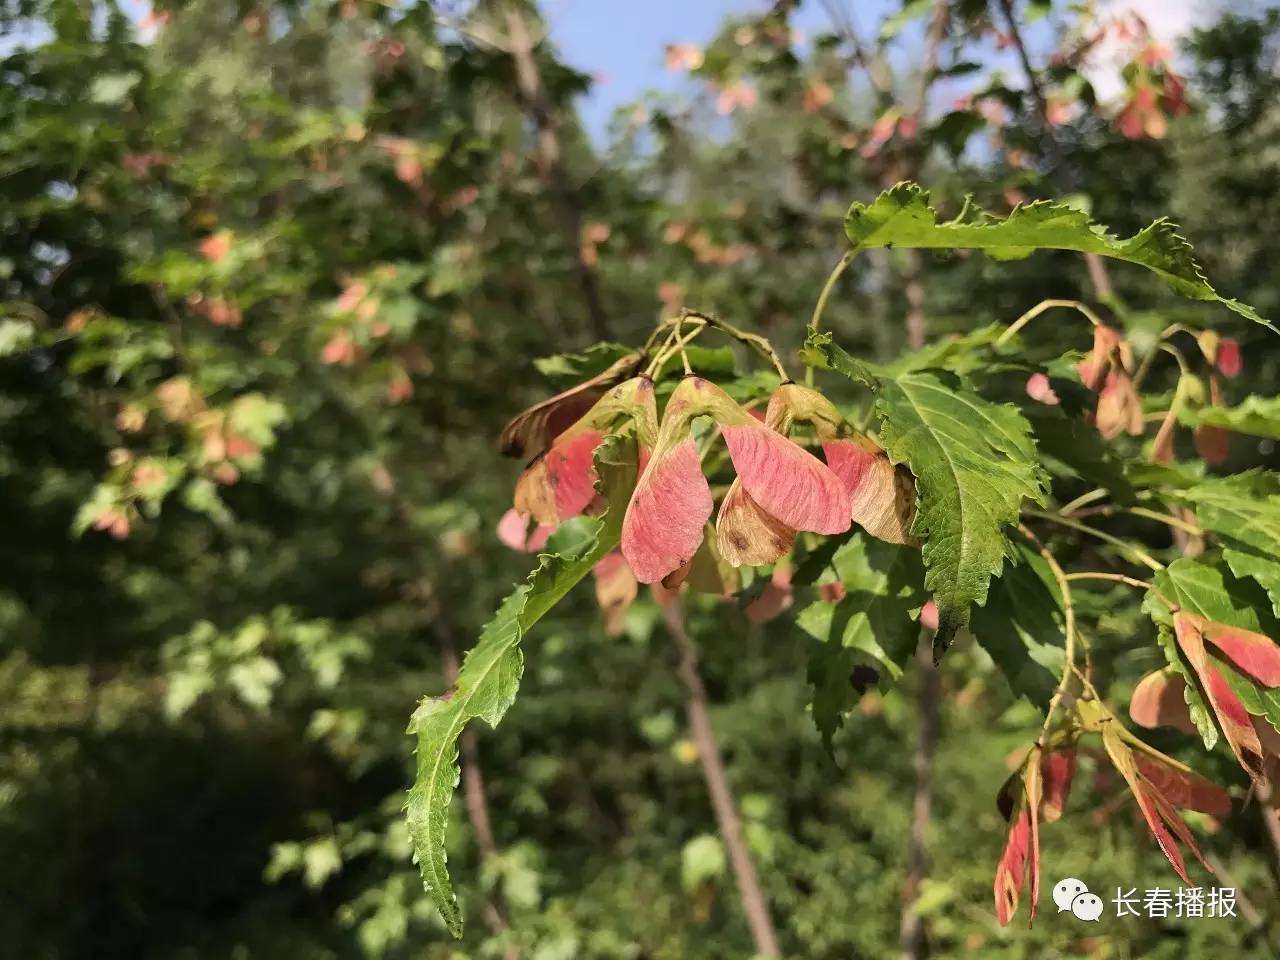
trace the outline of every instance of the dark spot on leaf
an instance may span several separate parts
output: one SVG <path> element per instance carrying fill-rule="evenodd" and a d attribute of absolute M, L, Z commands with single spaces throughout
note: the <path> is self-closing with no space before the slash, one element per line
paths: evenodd
<path fill-rule="evenodd" d="M 855 666 L 849 676 L 850 686 L 860 695 L 878 683 L 880 678 L 877 670 L 865 664 Z"/>

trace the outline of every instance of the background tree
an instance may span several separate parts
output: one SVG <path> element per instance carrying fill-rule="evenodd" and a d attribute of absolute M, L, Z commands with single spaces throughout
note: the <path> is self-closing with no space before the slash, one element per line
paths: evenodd
<path fill-rule="evenodd" d="M 967 192 L 991 210 L 1060 192 L 1057 165 L 1100 220 L 1126 235 L 1162 213 L 1178 217 L 1217 286 L 1277 317 L 1272 220 L 1276 16 L 1230 17 L 1194 35 L 1182 60 L 1156 57 L 1133 22 L 1081 19 L 1064 6 L 1027 28 L 1061 158 L 1046 145 L 1045 118 L 1010 49 L 1000 7 L 951 3 L 932 69 L 923 43 L 942 6 L 913 4 L 854 43 L 837 7 L 829 29 L 802 43 L 790 3 L 730 23 L 703 47 L 668 52 L 693 71 L 692 95 L 621 110 L 607 148 L 592 143 L 573 111 L 590 80 L 558 59 L 536 8 L 459 4 L 229 4 L 208 0 L 156 9 L 148 43 L 116 4 L 7 3 L 0 101 L 0 378 L 4 548 L 0 556 L 0 899 L 0 939 L 23 957 L 742 956 L 752 944 L 684 715 L 687 698 L 658 604 L 643 591 L 610 637 L 589 589 L 573 593 L 539 628 L 513 721 L 464 745 L 465 783 L 449 836 L 450 865 L 469 923 L 455 946 L 416 876 L 401 808 L 413 767 L 403 725 L 421 694 L 446 690 L 450 669 L 530 562 L 494 535 L 518 468 L 498 466 L 493 442 L 513 413 L 591 371 L 601 330 L 629 342 L 685 304 L 773 337 L 791 365 L 819 289 L 845 249 L 838 218 L 908 171 L 954 212 Z M 802 667 L 821 645 L 787 615 L 758 624 L 738 604 L 687 603 L 712 725 L 782 954 L 812 957 L 880 955 L 896 946 L 911 823 L 913 683 L 862 696 L 826 749 L 807 712 L 814 696 Z M 1238 921 L 1118 920 L 1086 935 L 1044 916 L 1032 930 L 997 925 L 989 894 L 1005 831 L 992 792 L 1043 720 L 979 644 L 962 638 L 943 663 L 928 874 L 915 900 L 931 955 L 1043 956 L 1043 951 L 1265 956 L 1276 934 L 1276 855 L 1260 805 L 1195 825 L 1221 882 L 1242 890 Z M 1046 297 L 1089 300 L 1153 360 L 1144 391 L 1170 405 L 1179 364 L 1152 346 L 1170 323 L 1212 324 L 1242 342 L 1243 375 L 1218 383 L 1224 408 L 1262 394 L 1255 417 L 1235 423 L 1224 471 L 1274 465 L 1272 334 L 1164 294 L 1138 270 L 1114 271 L 1114 299 L 1098 303 L 1083 263 L 1064 254 L 1004 265 L 964 253 L 920 256 L 929 338 L 1012 320 Z M 1160 852 L 1135 833 L 1120 781 L 1086 757 L 1046 871 L 1171 886 Z M 907 344 L 907 251 L 860 257 L 835 288 L 822 321 L 847 349 L 887 362 Z M 1083 591 L 1104 693 L 1123 704 L 1136 678 L 1162 664 L 1150 624 L 1108 612 L 1110 594 Z M 1094 104 L 1085 61 L 1103 29 L 1133 48 L 1122 104 Z M 1222 747 L 1207 756 L 1192 739 L 1164 730 L 1150 740 L 1245 794 L 1246 781 Z M 1089 346 L 1082 326 L 1039 319 L 1023 335 L 1045 354 Z M 1148 522 L 1109 517 L 1119 536 L 1151 536 Z M 1168 79 L 1186 69 L 1185 113 Z M 528 48 L 510 35 L 513 8 L 527 29 Z M 1012 11 L 1023 26 L 1045 4 Z"/>

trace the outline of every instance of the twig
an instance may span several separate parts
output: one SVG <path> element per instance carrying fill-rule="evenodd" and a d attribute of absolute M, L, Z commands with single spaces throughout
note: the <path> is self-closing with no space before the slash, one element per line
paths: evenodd
<path fill-rule="evenodd" d="M 922 631 L 916 658 L 920 685 L 917 695 L 917 713 L 919 724 L 912 763 L 915 780 L 910 831 L 900 919 L 899 943 L 902 960 L 913 960 L 926 955 L 926 926 L 918 908 L 920 893 L 929 869 L 929 830 L 932 813 L 932 775 L 939 736 L 941 693 L 940 671 L 932 656 L 932 640 L 928 631 Z"/>
<path fill-rule="evenodd" d="M 1090 580 L 1097 580 L 1117 582 L 1126 584 L 1140 589 L 1149 590 L 1154 586 L 1150 582 L 1120 574 L 1104 572 L 1077 572 L 1068 574 L 1064 577 L 1067 581 Z"/>
<path fill-rule="evenodd" d="M 1048 104 L 1036 70 L 1032 64 L 1014 13 L 1012 0 L 1000 0 L 999 5 L 1006 21 L 1006 28 L 1015 48 L 1035 101 L 1040 116 L 1044 139 L 1052 156 L 1055 175 L 1066 190 L 1074 189 L 1074 177 L 1066 162 L 1065 156 L 1053 130 L 1053 125 L 1050 121 Z M 1107 267 L 1102 257 L 1095 253 L 1085 253 L 1085 259 L 1092 286 L 1097 297 L 1104 302 L 1109 302 L 1113 299 L 1114 293 Z"/>
<path fill-rule="evenodd" d="M 694 319 L 703 321 L 712 328 L 720 331 L 757 351 L 764 358 L 769 361 L 784 382 L 789 382 L 790 378 L 778 355 L 769 340 L 761 335 L 742 330 L 712 314 L 687 309 L 682 312 L 682 319 Z"/>
<path fill-rule="evenodd" d="M 1108 496 L 1108 491 L 1103 488 L 1095 488 L 1095 490 L 1089 491 L 1070 501 L 1059 510 L 1059 514 L 1063 516 L 1069 516 L 1089 503 Z"/>
<path fill-rule="evenodd" d="M 1108 517 L 1120 514 L 1127 514 L 1147 518 L 1171 526 L 1192 536 L 1204 536 L 1205 532 L 1201 527 L 1177 517 L 1141 507 L 1133 507 L 1123 508 L 1110 505 L 1096 507 L 1080 510 L 1074 514 L 1078 518 L 1093 516 L 1103 516 Z"/>
<path fill-rule="evenodd" d="M 822 5 L 826 10 L 838 35 L 848 44 L 853 60 L 864 69 L 875 93 L 881 110 L 891 107 L 895 99 L 893 90 L 892 77 L 887 65 L 881 56 L 869 54 L 865 45 L 860 38 L 852 21 L 840 0 L 822 0 Z"/>
<path fill-rule="evenodd" d="M 575 270 L 592 329 L 596 337 L 603 340 L 611 337 L 610 328 L 602 306 L 595 273 L 582 256 L 582 216 L 563 165 L 555 117 L 545 95 L 540 72 L 533 54 L 534 42 L 530 37 L 524 17 L 514 8 L 506 13 L 511 55 L 515 63 L 518 89 L 536 129 L 540 164 L 551 189 L 565 241 L 574 259 Z"/>
<path fill-rule="evenodd" d="M 1048 706 L 1044 723 L 1037 739 L 1037 745 L 1044 749 L 1054 714 L 1068 691 L 1071 677 L 1075 674 L 1076 633 L 1074 607 L 1069 583 L 1067 577 L 1054 556 L 1032 531 L 1024 524 L 1019 524 L 1018 531 L 1030 541 L 1045 561 L 1058 584 L 1062 597 L 1064 616 L 1064 666 L 1062 675 Z"/>
<path fill-rule="evenodd" d="M 1005 330 L 995 342 L 995 346 L 1000 346 L 1028 323 L 1048 310 L 1054 308 L 1064 308 L 1073 309 L 1081 313 L 1095 326 L 1100 326 L 1104 325 L 1100 318 L 1086 305 L 1079 301 L 1067 299 L 1045 299 L 1024 313 Z"/>
<path fill-rule="evenodd" d="M 683 615 L 681 597 L 675 596 L 664 610 L 666 626 L 679 654 L 677 673 L 688 691 L 687 710 L 689 722 L 720 833 L 728 850 L 742 905 L 758 956 L 772 958 L 781 956 L 773 924 L 748 847 L 743 836 L 741 823 L 724 768 L 718 742 L 711 723 L 707 695 L 698 670 L 696 646 L 687 631 Z"/>
<path fill-rule="evenodd" d="M 1059 515 L 1026 509 L 1024 515 L 1055 523 L 1090 535 L 1130 553 L 1134 558 L 1154 571 L 1162 570 L 1165 566 L 1145 552 L 1121 539 L 1098 529 Z"/>

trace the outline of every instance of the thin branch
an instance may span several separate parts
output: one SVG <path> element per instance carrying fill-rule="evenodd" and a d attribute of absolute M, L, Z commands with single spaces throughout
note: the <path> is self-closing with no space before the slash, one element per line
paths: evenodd
<path fill-rule="evenodd" d="M 1120 574 L 1105 572 L 1077 572 L 1066 574 L 1065 580 L 1072 582 L 1082 580 L 1097 580 L 1123 583 L 1141 589 L 1148 590 L 1152 589 L 1152 583 L 1150 582 Z"/>
<path fill-rule="evenodd" d="M 1090 535 L 1129 553 L 1141 563 L 1154 571 L 1163 570 L 1165 565 L 1156 560 L 1144 551 L 1115 536 L 1071 519 L 1054 514 L 1031 510 L 1025 510 L 1024 515 L 1055 523 Z"/>
<path fill-rule="evenodd" d="M 929 871 L 929 830 L 932 814 L 932 777 L 939 735 L 941 694 L 940 672 L 932 654 L 932 640 L 929 631 L 922 631 L 916 658 L 919 681 L 916 711 L 919 723 L 912 764 L 915 777 L 910 834 L 900 920 L 899 943 L 901 960 L 916 960 L 927 956 L 927 929 L 918 908 L 921 889 Z"/>
<path fill-rule="evenodd" d="M 931 16 L 926 39 L 925 55 L 922 63 L 915 101 L 911 115 L 917 122 L 918 127 L 923 118 L 927 109 L 928 93 L 936 75 L 940 56 L 941 44 L 949 22 L 950 8 L 950 0 L 936 0 Z"/>
<path fill-rule="evenodd" d="M 1074 607 L 1068 579 L 1055 557 L 1031 530 L 1024 524 L 1019 524 L 1019 532 L 1031 542 L 1048 566 L 1059 587 L 1062 597 L 1064 616 L 1064 666 L 1062 675 L 1048 706 L 1044 723 L 1037 739 L 1037 745 L 1044 749 L 1055 712 L 1068 692 L 1071 677 L 1075 674 L 1076 633 Z"/>
<path fill-rule="evenodd" d="M 1083 518 L 1091 516 L 1103 516 L 1107 517 L 1126 514 L 1145 518 L 1165 524 L 1192 536 L 1204 536 L 1205 531 L 1197 525 L 1171 515 L 1141 507 L 1133 507 L 1125 508 L 1107 505 L 1077 511 L 1074 516 L 1078 518 Z"/>
<path fill-rule="evenodd" d="M 1067 299 L 1045 299 L 1024 313 L 1005 330 L 995 342 L 996 347 L 1001 345 L 1028 323 L 1048 310 L 1054 308 L 1064 308 L 1073 309 L 1081 313 L 1095 326 L 1103 326 L 1102 320 L 1088 306 L 1079 301 Z"/>
<path fill-rule="evenodd" d="M 881 110 L 891 107 L 895 100 L 891 73 L 885 59 L 878 54 L 869 53 L 841 0 L 821 0 L 837 33 L 848 45 L 854 62 L 863 68 L 874 91 Z"/>
<path fill-rule="evenodd" d="M 1063 189 L 1070 191 L 1074 188 L 1074 176 L 1066 162 L 1066 158 L 1050 120 L 1048 103 L 1037 72 L 1031 61 L 1014 13 L 1012 0 L 999 0 L 999 5 L 1004 16 L 1007 30 L 1017 53 L 1040 116 L 1044 141 L 1047 145 L 1054 164 L 1054 173 Z M 1107 267 L 1102 257 L 1095 253 L 1085 253 L 1085 259 L 1092 286 L 1097 297 L 1108 304 L 1113 298 L 1114 293 Z"/>
<path fill-rule="evenodd" d="M 602 306 L 595 272 L 582 256 L 582 214 L 562 162 L 557 123 L 544 91 L 540 71 L 533 53 L 535 42 L 531 39 L 524 16 L 513 7 L 506 15 L 510 53 L 514 61 L 519 92 L 536 130 L 540 166 L 550 186 L 564 239 L 573 258 L 579 286 L 594 335 L 600 339 L 610 339 L 610 328 Z"/>
<path fill-rule="evenodd" d="M 1257 794 L 1259 813 L 1272 850 L 1272 866 L 1277 878 L 1277 882 L 1280 883 L 1280 812 L 1275 805 L 1275 793 L 1277 786 L 1275 778 L 1271 777 L 1257 789 Z"/>
<path fill-rule="evenodd" d="M 781 379 L 785 382 L 789 382 L 790 378 L 777 353 L 770 341 L 761 335 L 742 330 L 712 314 L 687 309 L 682 312 L 682 319 L 694 319 L 703 321 L 711 327 L 720 331 L 754 350 L 771 363 Z"/>
<path fill-rule="evenodd" d="M 740 897 L 757 955 L 773 959 L 781 956 L 773 924 L 743 832 L 735 801 L 727 779 L 717 739 L 711 723 L 707 694 L 698 669 L 696 647 L 686 628 L 680 596 L 675 596 L 664 610 L 666 626 L 679 654 L 677 673 L 688 691 L 687 710 L 689 722 L 720 833 L 728 850 Z"/>
<path fill-rule="evenodd" d="M 1093 501 L 1107 497 L 1109 494 L 1107 490 L 1103 488 L 1096 488 L 1085 493 L 1067 503 L 1059 510 L 1059 514 L 1063 516 L 1069 516 Z"/>

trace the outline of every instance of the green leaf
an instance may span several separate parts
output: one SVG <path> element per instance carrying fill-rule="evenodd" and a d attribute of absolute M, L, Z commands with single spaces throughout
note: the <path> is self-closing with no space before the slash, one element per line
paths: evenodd
<path fill-rule="evenodd" d="M 687 842 L 682 851 L 682 881 L 684 889 L 688 892 L 694 891 L 705 882 L 719 879 L 724 875 L 727 863 L 723 846 L 718 838 L 709 834 L 702 834 Z"/>
<path fill-rule="evenodd" d="M 1267 397 L 1256 395 L 1251 395 L 1235 407 L 1205 407 L 1195 411 L 1187 410 L 1185 415 L 1192 425 L 1206 425 L 1220 427 L 1239 433 L 1280 440 L 1280 396 Z"/>
<path fill-rule="evenodd" d="M 1206 750 L 1212 750 L 1217 744 L 1219 737 L 1218 729 L 1212 714 L 1200 693 L 1194 673 L 1182 658 L 1176 643 L 1174 632 L 1169 625 L 1171 621 L 1170 613 L 1152 593 L 1148 593 L 1144 601 L 1144 608 L 1157 623 L 1157 640 L 1169 666 L 1182 677 L 1184 683 L 1183 692 L 1192 722 L 1201 738 Z"/>
<path fill-rule="evenodd" d="M 457 741 L 468 721 L 479 717 L 495 728 L 515 699 L 523 669 L 523 656 L 518 645 L 526 633 L 619 542 L 623 513 L 635 476 L 635 450 L 623 456 L 621 442 L 613 439 L 597 451 L 596 464 L 609 505 L 603 519 L 587 522 L 586 537 L 582 536 L 584 524 L 571 525 L 568 546 L 559 531 L 548 547 L 562 551 L 543 553 L 528 580 L 508 596 L 465 659 L 453 688 L 441 697 L 425 697 L 413 715 L 408 732 L 416 737 L 417 773 L 406 804 L 407 823 L 425 888 L 454 936 L 462 936 L 462 915 L 447 873 L 445 839 L 450 802 L 460 775 L 457 759 Z"/>
<path fill-rule="evenodd" d="M 884 18 L 879 31 L 879 38 L 881 42 L 886 42 L 892 39 L 911 21 L 922 17 L 936 6 L 935 0 L 903 0 L 902 8 L 896 12 Z"/>
<path fill-rule="evenodd" d="M 1200 693 L 1195 677 L 1178 652 L 1172 629 L 1172 606 L 1185 609 L 1214 622 L 1239 627 L 1273 637 L 1280 637 L 1280 621 L 1270 612 L 1266 594 L 1252 581 L 1236 577 L 1224 563 L 1181 558 L 1153 576 L 1153 588 L 1144 599 L 1143 608 L 1157 624 L 1161 645 L 1171 666 L 1181 674 L 1186 682 L 1186 700 L 1190 708 L 1193 722 L 1200 733 L 1207 749 L 1212 749 L 1218 738 L 1218 731 Z M 1252 714 L 1270 716 L 1271 692 L 1257 688 L 1252 693 L 1236 690 Z M 1255 686 L 1251 680 L 1240 675 L 1233 679 L 1233 687 L 1241 685 Z M 1215 666 L 1223 667 L 1225 662 L 1215 657 Z"/>
<path fill-rule="evenodd" d="M 840 546 L 828 563 L 847 592 L 838 602 L 815 601 L 800 612 L 795 623 L 819 643 L 812 647 L 808 676 L 815 687 L 812 714 L 828 748 L 846 713 L 855 704 L 859 693 L 849 682 L 849 671 L 859 658 L 842 655 L 839 651 L 859 651 L 874 659 L 893 680 L 900 679 L 905 665 L 915 649 L 921 628 L 911 615 L 927 600 L 922 588 L 924 578 L 919 551 L 912 547 L 886 543 L 859 532 Z"/>
<path fill-rule="evenodd" d="M 1065 623 L 1060 590 L 1047 564 L 1037 551 L 1022 543 L 1014 543 L 1010 561 L 999 578 L 992 580 L 986 604 L 973 609 L 970 629 L 978 643 L 987 651 L 1005 676 L 1014 694 L 1025 697 L 1041 710 L 1045 710 L 1057 686 L 1063 667 L 1063 652 Z"/>
<path fill-rule="evenodd" d="M 540 373 L 558 387 L 566 389 L 601 373 L 615 363 L 633 352 L 633 348 L 618 343 L 605 341 L 593 344 L 581 353 L 567 353 L 538 358 L 533 361 L 536 368 Z"/>
<path fill-rule="evenodd" d="M 1051 470 L 1061 464 L 1057 472 L 1064 472 L 1106 489 L 1115 502 L 1126 505 L 1134 502 L 1136 497 L 1132 484 L 1125 471 L 1125 463 L 1102 438 L 1096 428 L 1082 418 L 1068 416 L 1059 408 L 1037 404 L 1036 408 L 1025 411 L 1034 431 L 1037 446 L 1042 456 L 1051 462 L 1046 464 Z"/>
<path fill-rule="evenodd" d="M 1002 528 L 1016 522 L 1024 499 L 1042 502 L 1046 492 L 1028 422 L 1014 406 L 989 402 L 945 372 L 916 371 L 893 378 L 877 378 L 823 335 L 812 336 L 804 349 L 807 360 L 871 384 L 877 393 L 876 412 L 880 420 L 879 440 L 894 463 L 906 463 L 916 477 L 919 494 L 918 512 L 912 533 L 924 540 L 925 585 L 939 609 L 939 628 L 935 637 L 935 656 L 939 656 L 968 621 L 971 604 L 985 602 L 990 578 L 1000 571 L 1008 544 Z"/>
<path fill-rule="evenodd" d="M 1179 497 L 1194 506 L 1201 527 L 1211 532 L 1222 547 L 1223 557 L 1236 577 L 1252 577 L 1269 593 L 1274 612 L 1280 617 L 1280 483 L 1274 474 L 1250 472 L 1228 478 L 1207 481 L 1181 493 Z"/>
<path fill-rule="evenodd" d="M 834 342 L 830 334 L 811 332 L 800 352 L 803 362 L 810 366 L 825 368 L 841 374 L 853 381 L 873 389 L 878 387 L 880 380 L 878 373 L 872 366 L 851 356 Z"/>
<path fill-rule="evenodd" d="M 939 223 L 937 211 L 929 205 L 929 193 L 916 183 L 902 182 L 880 194 L 872 204 L 853 203 L 845 218 L 845 232 L 855 248 L 894 246 L 933 249 L 980 249 L 996 259 L 1021 259 L 1042 248 L 1092 253 L 1144 266 L 1159 275 L 1176 292 L 1193 300 L 1214 301 L 1251 320 L 1270 326 L 1251 306 L 1219 295 L 1209 283 L 1194 258 L 1190 244 L 1167 219 L 1159 219 L 1126 240 L 1115 237 L 1081 210 L 1060 202 L 1040 201 L 1019 205 L 1004 219 L 980 212 L 965 218 Z"/>
<path fill-rule="evenodd" d="M 1197 614 L 1211 621 L 1238 627 L 1275 637 L 1280 634 L 1280 623 L 1270 611 L 1266 596 L 1256 583 L 1236 577 L 1223 562 L 1180 558 L 1153 576 L 1155 590 L 1168 602 Z"/>
<path fill-rule="evenodd" d="M 1247 711 L 1252 715 L 1264 718 L 1274 728 L 1280 733 L 1280 688 L 1268 688 L 1255 683 L 1236 668 L 1227 659 L 1214 655 L 1214 665 L 1222 674 Z"/>

